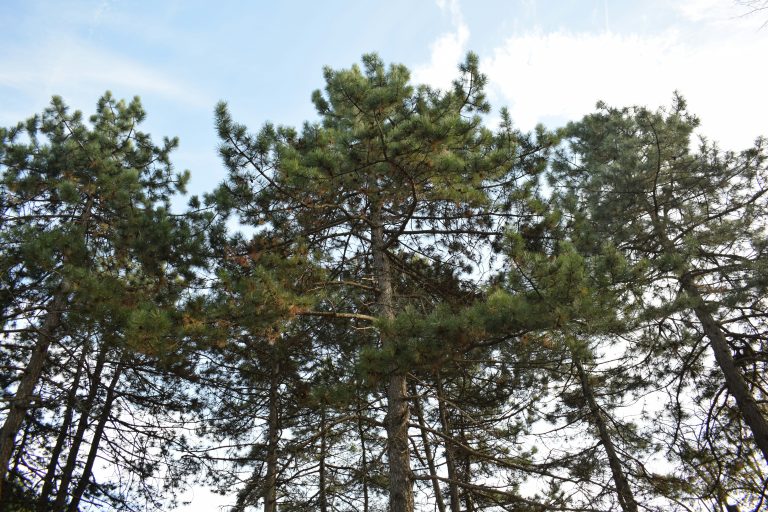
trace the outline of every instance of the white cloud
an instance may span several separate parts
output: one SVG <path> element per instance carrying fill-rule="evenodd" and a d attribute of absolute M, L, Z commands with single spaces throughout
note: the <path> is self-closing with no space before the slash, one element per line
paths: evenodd
<path fill-rule="evenodd" d="M 510 38 L 494 50 L 491 58 L 481 63 L 498 103 L 509 105 L 514 122 L 527 130 L 539 122 L 553 123 L 578 118 L 594 110 L 595 101 L 602 100 L 616 106 L 639 104 L 654 107 L 669 104 L 674 90 L 678 90 L 687 98 L 691 111 L 702 118 L 702 134 L 722 143 L 723 148 L 738 149 L 751 143 L 756 135 L 767 134 L 768 103 L 765 99 L 764 85 L 768 79 L 768 72 L 762 63 L 768 51 L 768 40 L 745 36 L 714 37 L 707 41 L 693 41 L 689 34 L 672 31 L 651 37 L 610 33 L 532 33 Z"/>
<path fill-rule="evenodd" d="M 413 83 L 422 83 L 445 89 L 449 88 L 457 75 L 457 66 L 462 61 L 467 50 L 467 44 L 470 34 L 469 29 L 463 18 L 458 0 L 437 0 L 437 4 L 443 12 L 447 11 L 450 16 L 454 31 L 441 35 L 431 46 L 431 58 L 428 64 L 415 67 L 413 71 Z"/>

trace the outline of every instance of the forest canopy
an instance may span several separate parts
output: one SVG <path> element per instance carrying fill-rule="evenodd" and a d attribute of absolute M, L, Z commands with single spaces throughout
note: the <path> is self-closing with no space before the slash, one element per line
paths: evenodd
<path fill-rule="evenodd" d="M 265 123 L 252 132 L 223 101 L 214 110 L 219 152 L 228 175 L 214 190 L 178 208 L 190 172 L 175 172 L 170 158 L 178 140 L 155 142 L 139 128 L 146 115 L 138 98 L 126 101 L 103 95 L 88 122 L 56 96 L 44 112 L 0 132 L 0 490 L 0 511 L 163 510 L 177 504 L 191 485 L 208 486 L 227 496 L 233 511 L 576 511 L 763 510 L 768 496 L 768 323 L 768 176 L 765 138 L 742 152 L 727 151 L 697 135 L 698 121 L 677 93 L 668 108 L 605 106 L 563 127 L 520 131 L 502 107 L 497 127 L 488 125 L 490 108 L 477 55 L 469 53 L 447 91 L 412 83 L 409 70 L 370 54 L 348 69 L 323 69 L 325 87 L 310 96 L 318 117 L 299 128 Z"/>

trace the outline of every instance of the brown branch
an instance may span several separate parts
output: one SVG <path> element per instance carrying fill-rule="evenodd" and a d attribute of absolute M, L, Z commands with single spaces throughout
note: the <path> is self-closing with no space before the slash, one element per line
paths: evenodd
<path fill-rule="evenodd" d="M 373 316 L 357 313 L 332 312 L 316 311 L 302 311 L 295 314 L 298 316 L 310 316 L 323 317 L 338 318 L 355 319 L 364 320 L 368 321 L 373 322 L 377 320 L 377 318 Z"/>

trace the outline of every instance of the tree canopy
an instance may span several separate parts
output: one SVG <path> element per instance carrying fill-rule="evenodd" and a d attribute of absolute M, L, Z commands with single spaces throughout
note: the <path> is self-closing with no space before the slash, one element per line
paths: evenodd
<path fill-rule="evenodd" d="M 0 379 L 3 389 L 0 442 L 0 510 L 132 510 L 170 507 L 190 481 L 227 495 L 234 511 L 558 511 L 762 510 L 768 478 L 768 414 L 766 410 L 767 162 L 764 138 L 738 154 L 693 136 L 699 124 L 678 95 L 669 108 L 598 106 L 596 112 L 556 130 L 519 131 L 503 108 L 497 126 L 489 126 L 485 81 L 476 55 L 469 53 L 448 91 L 411 83 L 409 70 L 370 54 L 348 69 L 324 69 L 325 87 L 311 95 L 318 117 L 298 128 L 266 123 L 253 133 L 221 102 L 215 109 L 220 154 L 228 176 L 215 190 L 181 208 L 177 199 L 190 174 L 174 172 L 170 158 L 176 139 L 157 145 L 137 128 L 146 117 L 138 99 L 125 103 L 105 94 L 88 123 L 56 97 L 43 114 L 0 132 Z"/>

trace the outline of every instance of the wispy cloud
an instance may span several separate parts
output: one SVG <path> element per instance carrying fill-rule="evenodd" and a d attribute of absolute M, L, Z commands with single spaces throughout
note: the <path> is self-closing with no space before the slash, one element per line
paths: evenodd
<path fill-rule="evenodd" d="M 717 0 L 679 0 L 670 4 L 684 19 L 693 22 L 741 30 L 757 30 L 765 20 L 766 15 L 761 17 L 758 12 L 753 18 L 749 13 L 754 10 L 749 7 L 749 2 L 734 0 L 729 1 Z"/>
<path fill-rule="evenodd" d="M 47 97 L 53 94 L 60 94 L 66 97 L 80 97 L 87 94 L 88 102 L 106 89 L 117 89 L 129 94 L 147 94 L 156 95 L 195 107 L 209 108 L 213 101 L 191 86 L 180 81 L 157 69 L 120 54 L 99 48 L 78 38 L 70 36 L 60 36 L 45 40 L 35 45 L 6 50 L 3 59 L 4 63 L 0 71 L 0 87 L 15 89 L 25 93 Z"/>
<path fill-rule="evenodd" d="M 431 46 L 431 57 L 429 63 L 415 67 L 413 73 L 414 83 L 422 83 L 445 89 L 450 87 L 453 79 L 457 77 L 457 66 L 463 60 L 470 34 L 469 28 L 464 20 L 458 0 L 437 0 L 437 4 L 442 11 L 450 15 L 453 30 L 440 36 Z"/>

